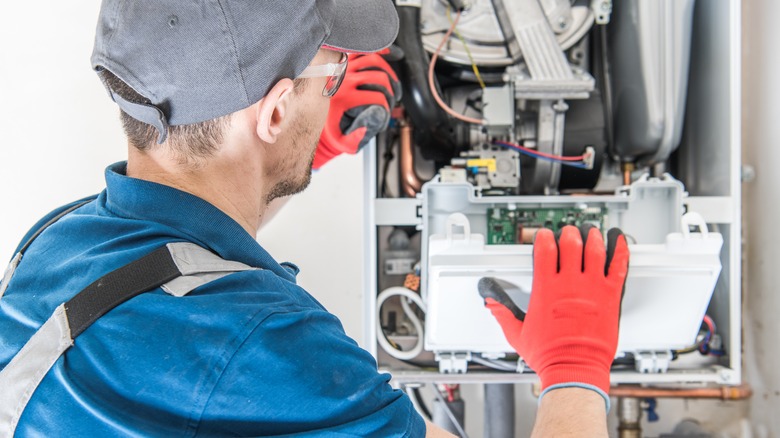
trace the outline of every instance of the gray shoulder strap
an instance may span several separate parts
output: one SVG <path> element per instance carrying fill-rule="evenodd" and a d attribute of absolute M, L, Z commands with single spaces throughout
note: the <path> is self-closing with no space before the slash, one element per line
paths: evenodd
<path fill-rule="evenodd" d="M 6 269 L 2 278 L 0 282 L 0 299 L 3 296 L 17 267 L 22 257 L 22 253 L 18 252 L 12 259 Z"/>
<path fill-rule="evenodd" d="M 43 378 L 62 354 L 73 345 L 74 339 L 93 321 L 71 328 L 73 321 L 82 321 L 77 318 L 69 317 L 68 312 L 78 312 L 70 307 L 77 301 L 73 299 L 58 306 L 47 321 L 42 325 L 5 368 L 0 373 L 0 438 L 12 437 L 19 420 L 27 404 Z M 163 260 L 171 263 L 167 270 L 167 278 L 175 278 L 162 282 L 150 282 L 144 289 L 133 294 L 117 293 L 125 300 L 158 286 L 171 295 L 181 297 L 202 285 L 236 272 L 259 269 L 237 262 L 224 260 L 209 251 L 191 243 L 180 242 L 169 244 L 154 253 L 163 253 L 168 257 Z M 93 286 L 101 283 L 102 279 L 116 274 L 131 265 L 147 265 L 152 261 L 161 259 L 147 256 L 105 276 L 77 295 L 97 291 Z M 7 272 L 0 287 L 0 294 L 4 291 L 11 276 Z M 99 316 L 124 301 L 119 301 L 103 311 Z M 108 290 L 105 294 L 110 294 L 115 291 Z M 17 262 L 12 266 L 16 269 Z M 138 269 L 130 271 L 137 273 Z"/>

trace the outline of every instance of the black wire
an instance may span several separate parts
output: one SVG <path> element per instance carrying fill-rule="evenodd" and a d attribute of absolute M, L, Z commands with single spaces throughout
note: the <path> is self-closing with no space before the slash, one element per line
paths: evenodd
<path fill-rule="evenodd" d="M 416 402 L 422 413 L 427 419 L 432 420 L 432 415 L 426 404 L 424 402 L 421 395 L 419 388 L 417 387 L 411 389 Z"/>
<path fill-rule="evenodd" d="M 706 328 L 706 332 L 703 338 L 691 346 L 681 349 L 677 350 L 673 350 L 673 354 L 679 358 L 679 355 L 688 354 L 699 351 L 700 353 L 702 348 L 706 343 L 707 339 L 707 334 L 710 334 L 710 338 L 713 334 L 710 331 L 708 326 L 702 322 L 702 326 Z"/>

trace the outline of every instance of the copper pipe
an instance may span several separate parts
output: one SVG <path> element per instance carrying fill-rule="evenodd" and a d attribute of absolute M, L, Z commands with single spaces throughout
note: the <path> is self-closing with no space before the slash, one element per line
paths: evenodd
<path fill-rule="evenodd" d="M 682 389 L 672 388 L 658 388 L 620 385 L 611 387 L 609 394 L 612 397 L 656 398 L 700 398 L 730 400 L 744 400 L 750 398 L 753 393 L 752 389 L 749 384 L 744 383 L 738 386 L 723 386 L 699 388 L 686 388 Z"/>
<path fill-rule="evenodd" d="M 632 174 L 635 169 L 634 163 L 628 162 L 624 162 L 621 164 L 623 175 L 623 185 L 630 185 L 632 181 Z"/>
<path fill-rule="evenodd" d="M 401 184 L 403 193 L 409 197 L 414 197 L 420 192 L 423 182 L 417 174 L 414 165 L 414 151 L 412 145 L 412 127 L 406 122 L 402 122 L 400 129 L 400 162 Z"/>

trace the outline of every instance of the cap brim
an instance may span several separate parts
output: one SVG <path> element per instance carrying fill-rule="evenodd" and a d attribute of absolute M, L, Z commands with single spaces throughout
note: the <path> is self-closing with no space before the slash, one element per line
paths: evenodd
<path fill-rule="evenodd" d="M 399 22 L 393 0 L 334 0 L 335 10 L 338 11 L 332 24 L 331 33 L 326 39 L 323 45 L 339 51 L 365 53 L 378 51 L 388 47 L 394 42 L 398 33 Z"/>

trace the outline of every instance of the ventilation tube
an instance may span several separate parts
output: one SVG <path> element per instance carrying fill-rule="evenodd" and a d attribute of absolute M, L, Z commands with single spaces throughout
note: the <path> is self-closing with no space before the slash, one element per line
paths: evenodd
<path fill-rule="evenodd" d="M 414 129 L 414 143 L 419 146 L 423 157 L 429 160 L 446 161 L 457 155 L 458 151 L 467 145 L 469 126 L 462 122 L 450 118 L 436 103 L 428 86 L 427 75 L 429 64 L 429 58 L 422 45 L 420 22 L 420 7 L 397 6 L 400 28 L 396 43 L 403 51 L 405 56 L 400 65 L 399 74 L 403 88 L 402 103 L 413 125 L 419 129 Z"/>

